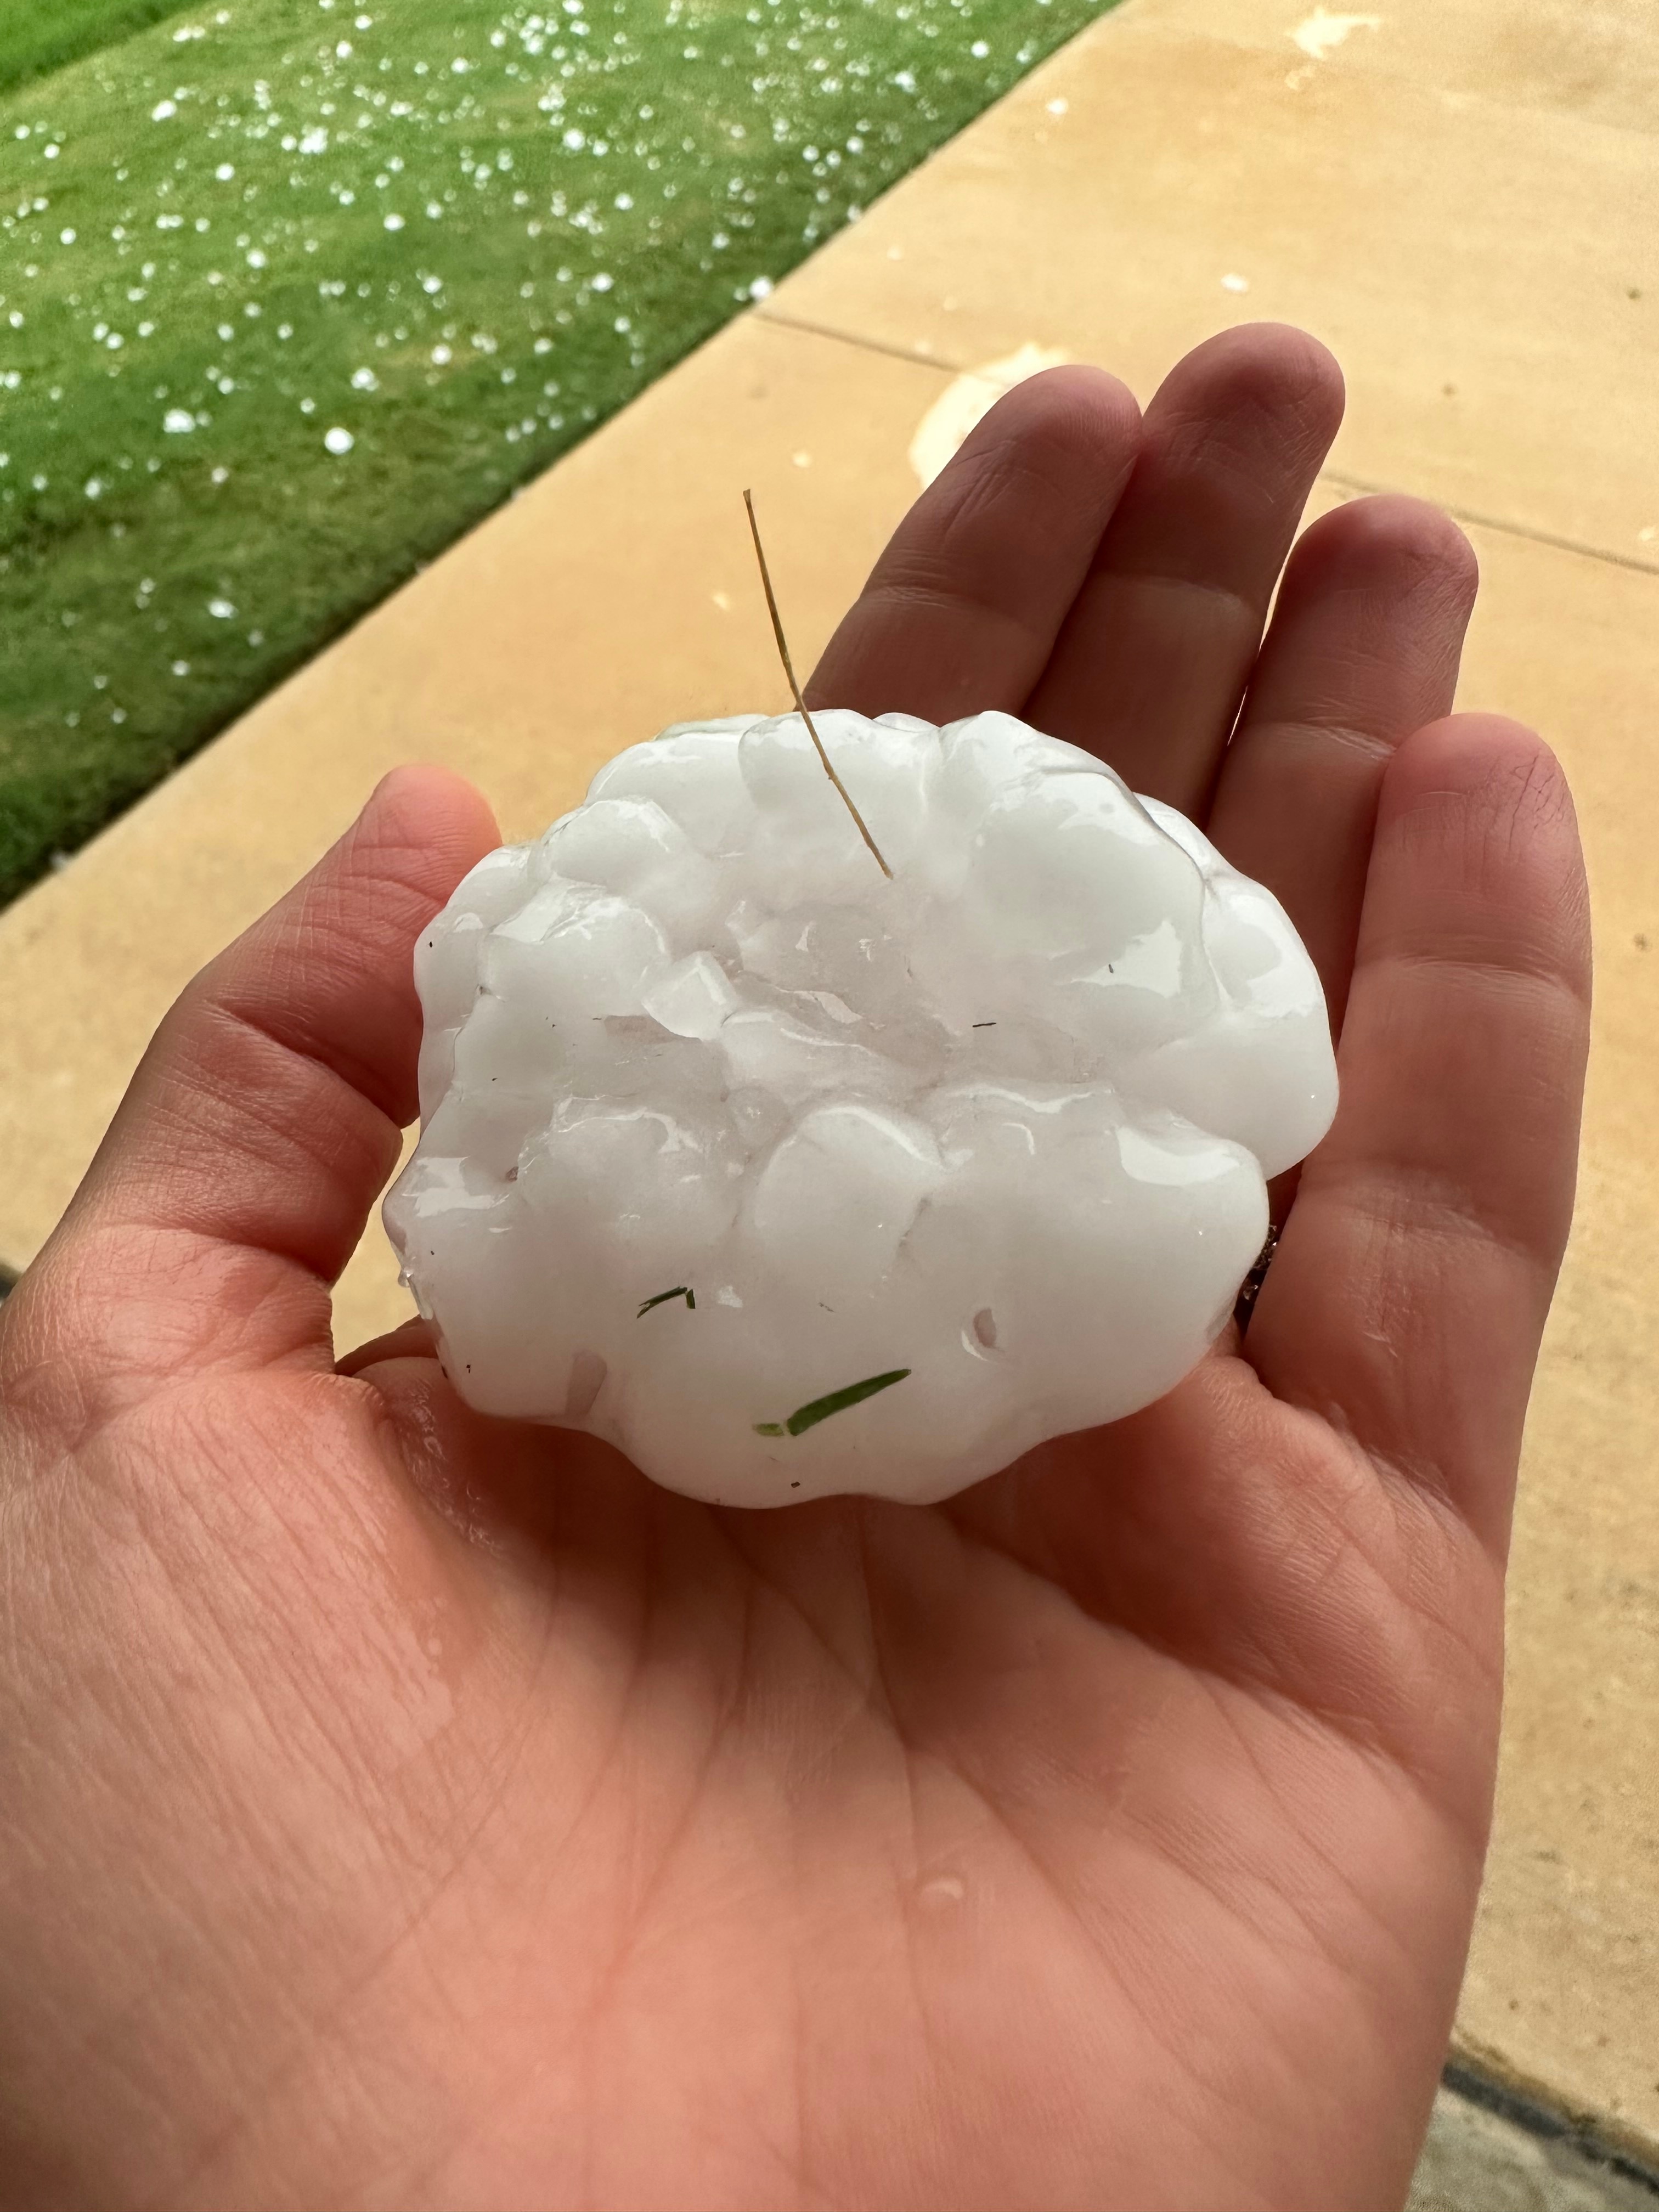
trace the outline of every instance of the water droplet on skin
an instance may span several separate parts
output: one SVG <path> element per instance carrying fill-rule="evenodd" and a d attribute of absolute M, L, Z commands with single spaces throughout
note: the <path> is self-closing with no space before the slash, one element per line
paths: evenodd
<path fill-rule="evenodd" d="M 950 1911 L 962 1904 L 965 1897 L 965 1884 L 960 1877 L 953 1875 L 943 1875 L 928 1877 L 920 1884 L 917 1893 L 918 1901 L 922 1909 L 931 1914 L 939 1914 Z"/>

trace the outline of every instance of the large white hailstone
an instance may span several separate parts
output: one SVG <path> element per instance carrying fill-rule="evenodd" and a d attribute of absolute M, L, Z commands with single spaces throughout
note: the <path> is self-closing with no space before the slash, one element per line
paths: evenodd
<path fill-rule="evenodd" d="M 884 877 L 795 715 L 680 726 L 611 761 L 581 805 L 534 843 L 500 849 L 477 866 L 418 944 L 415 973 L 425 1014 L 420 1146 L 386 1203 L 386 1222 L 457 1389 L 479 1411 L 592 1431 L 669 1488 L 726 1504 L 772 1506 L 843 1491 L 929 1502 L 1005 1467 L 1042 1439 L 1116 1419 L 1158 1399 L 1189 1371 L 1223 1327 L 1268 1226 L 1265 1180 L 1302 1158 L 1331 1123 L 1337 1083 L 1317 975 L 1283 908 L 1170 807 L 1136 797 L 1093 757 L 994 712 L 939 728 L 909 717 L 827 711 L 813 720 L 894 875 Z"/>

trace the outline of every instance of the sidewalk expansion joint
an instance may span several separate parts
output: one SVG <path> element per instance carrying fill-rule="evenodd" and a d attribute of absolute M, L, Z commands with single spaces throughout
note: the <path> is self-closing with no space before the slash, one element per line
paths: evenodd
<path fill-rule="evenodd" d="M 923 351 L 878 338 L 870 337 L 775 311 L 769 306 L 754 311 L 754 319 L 770 326 L 820 337 L 924 369 L 932 369 L 950 375 L 970 374 L 973 371 L 931 350 Z"/>
<path fill-rule="evenodd" d="M 1659 560 L 1621 554 L 1607 548 L 1441 500 L 1428 501 L 1459 522 L 1659 579 Z M 1376 483 L 1339 469 L 1322 472 L 1319 481 L 1327 485 L 1371 495 L 1409 493 L 1409 487 Z"/>
<path fill-rule="evenodd" d="M 1659 559 L 1630 555 L 1521 522 L 1439 500 L 1430 501 L 1456 521 L 1659 579 Z M 978 368 L 932 351 L 925 352 L 779 312 L 769 306 L 754 311 L 754 319 L 772 327 L 822 338 L 869 353 L 952 376 L 970 376 L 979 374 Z M 1337 469 L 1322 472 L 1319 481 L 1328 486 L 1370 495 L 1401 494 L 1419 497 L 1407 485 L 1378 483 Z"/>

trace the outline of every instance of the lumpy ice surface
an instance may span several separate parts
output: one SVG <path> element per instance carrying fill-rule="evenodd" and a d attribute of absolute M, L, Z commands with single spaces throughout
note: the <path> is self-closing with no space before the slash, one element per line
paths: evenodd
<path fill-rule="evenodd" d="M 415 971 L 425 1015 L 420 1146 L 386 1201 L 386 1222 L 457 1389 L 478 1410 L 592 1431 L 667 1486 L 712 1501 L 770 1506 L 848 1490 L 927 1502 L 1003 1468 L 1042 1438 L 1121 1418 L 1171 1389 L 1221 1329 L 1267 1227 L 1265 1180 L 1303 1158 L 1331 1122 L 1336 1075 L 1319 981 L 1284 910 L 1171 808 L 1139 798 L 1091 756 L 996 713 L 948 726 L 827 710 L 814 721 L 894 873 L 884 878 L 794 715 L 680 726 L 612 760 L 581 805 L 534 843 L 495 851 L 475 868 L 418 943 Z"/>

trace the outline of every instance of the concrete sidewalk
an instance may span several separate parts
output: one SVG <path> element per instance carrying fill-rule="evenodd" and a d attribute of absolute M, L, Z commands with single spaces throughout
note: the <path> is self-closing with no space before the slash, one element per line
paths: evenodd
<path fill-rule="evenodd" d="M 781 288 L 276 695 L 0 921 L 0 1261 L 26 1262 L 62 1208 L 156 1018 L 185 976 L 316 856 L 386 766 L 422 753 L 452 761 L 492 794 L 510 834 L 526 834 L 575 800 L 599 761 L 674 718 L 784 702 L 737 495 L 754 483 L 799 661 L 809 663 L 915 489 L 911 444 L 962 374 L 1034 345 L 1109 364 L 1145 397 L 1178 353 L 1224 323 L 1273 316 L 1304 324 L 1334 347 L 1348 374 L 1350 411 L 1318 504 L 1375 486 L 1425 494 L 1465 520 L 1485 574 L 1459 703 L 1502 708 L 1543 728 L 1571 771 L 1589 847 L 1598 933 L 1598 1002 L 1581 1212 L 1534 1399 L 1515 1555 L 1510 1701 L 1496 1840 L 1459 2022 L 1459 2048 L 1476 2062 L 1659 2164 L 1659 1526 L 1650 1477 L 1659 1453 L 1653 1314 L 1659 1304 L 1659 1176 L 1646 1124 L 1656 1079 L 1659 881 L 1647 852 L 1659 815 L 1659 11 L 1647 0 L 1407 0 L 1376 15 L 1305 15 L 1300 0 L 1126 0 Z M 342 1289 L 343 1346 L 402 1316 L 392 1266 L 374 1230 Z"/>

